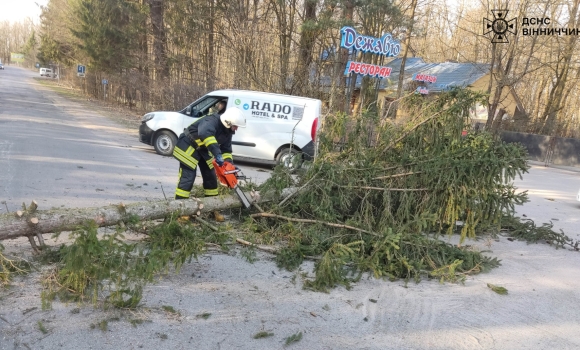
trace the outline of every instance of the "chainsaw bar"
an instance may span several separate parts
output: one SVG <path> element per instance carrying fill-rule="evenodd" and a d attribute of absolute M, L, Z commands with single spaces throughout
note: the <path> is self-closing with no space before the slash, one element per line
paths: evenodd
<path fill-rule="evenodd" d="M 251 203 L 250 202 L 243 191 L 241 189 L 239 186 L 235 186 L 234 190 L 241 202 L 245 207 L 247 209 L 249 209 L 251 207 Z"/>

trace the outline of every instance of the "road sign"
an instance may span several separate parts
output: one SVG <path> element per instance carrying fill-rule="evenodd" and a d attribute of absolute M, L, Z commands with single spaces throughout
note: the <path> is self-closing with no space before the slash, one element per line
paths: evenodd
<path fill-rule="evenodd" d="M 78 64 L 77 67 L 77 75 L 80 77 L 84 77 L 85 75 L 86 69 L 87 68 L 83 65 Z"/>
<path fill-rule="evenodd" d="M 36 68 L 40 68 L 40 63 L 36 63 L 35 66 Z"/>
<path fill-rule="evenodd" d="M 108 84 L 108 80 L 104 79 L 103 78 L 102 83 L 103 85 L 107 85 Z"/>

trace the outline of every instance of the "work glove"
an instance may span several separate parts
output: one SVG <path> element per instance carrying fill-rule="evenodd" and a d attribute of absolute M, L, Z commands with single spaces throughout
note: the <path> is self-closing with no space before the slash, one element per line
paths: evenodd
<path fill-rule="evenodd" d="M 220 167 L 223 166 L 224 162 L 224 160 L 222 154 L 217 154 L 215 158 L 216 162 Z"/>

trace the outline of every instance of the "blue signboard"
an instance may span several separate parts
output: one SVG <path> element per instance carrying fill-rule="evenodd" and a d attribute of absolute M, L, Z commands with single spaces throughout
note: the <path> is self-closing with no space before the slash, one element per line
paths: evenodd
<path fill-rule="evenodd" d="M 401 52 L 401 45 L 398 41 L 394 39 L 390 33 L 386 33 L 381 37 L 372 37 L 359 34 L 354 28 L 346 26 L 341 29 L 342 37 L 340 47 L 348 49 L 349 55 L 353 54 L 353 60 L 356 60 L 356 56 L 357 52 L 369 53 L 373 54 L 382 55 L 386 57 L 395 57 Z M 392 69 L 389 67 L 363 63 L 362 62 L 348 61 L 344 74 L 348 75 L 352 72 L 358 74 L 367 75 L 380 78 L 385 78 L 390 76 Z"/>
<path fill-rule="evenodd" d="M 79 65 L 81 64 L 77 65 L 77 73 L 80 74 L 85 74 L 86 67 L 83 65 Z"/>
<path fill-rule="evenodd" d="M 102 83 L 103 85 L 107 85 L 108 84 L 108 80 L 104 79 L 103 78 Z"/>
<path fill-rule="evenodd" d="M 401 52 L 401 46 L 399 41 L 395 40 L 390 33 L 386 33 L 380 38 L 362 35 L 356 32 L 354 28 L 346 26 L 341 29 L 342 36 L 341 43 L 341 47 L 351 50 L 352 49 L 363 52 L 386 56 L 387 57 L 395 57 Z"/>

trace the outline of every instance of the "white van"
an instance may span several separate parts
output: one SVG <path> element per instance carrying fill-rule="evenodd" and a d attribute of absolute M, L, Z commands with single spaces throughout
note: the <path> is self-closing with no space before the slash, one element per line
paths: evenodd
<path fill-rule="evenodd" d="M 40 68 L 40 76 L 45 76 L 49 77 L 52 76 L 52 69 L 48 68 Z"/>
<path fill-rule="evenodd" d="M 314 157 L 316 134 L 318 130 L 322 103 L 317 99 L 261 92 L 238 90 L 218 90 L 205 95 L 182 110 L 177 112 L 158 111 L 144 114 L 139 130 L 139 141 L 154 146 L 157 153 L 167 156 L 171 156 L 177 139 L 184 129 L 199 118 L 214 112 L 215 105 L 222 100 L 227 103 L 226 109 L 234 106 L 242 110 L 246 118 L 247 126 L 237 130 L 232 140 L 234 160 L 238 158 L 261 161 L 276 162 L 287 165 L 296 160 L 295 155 L 301 155 L 301 159 L 309 160 Z"/>

